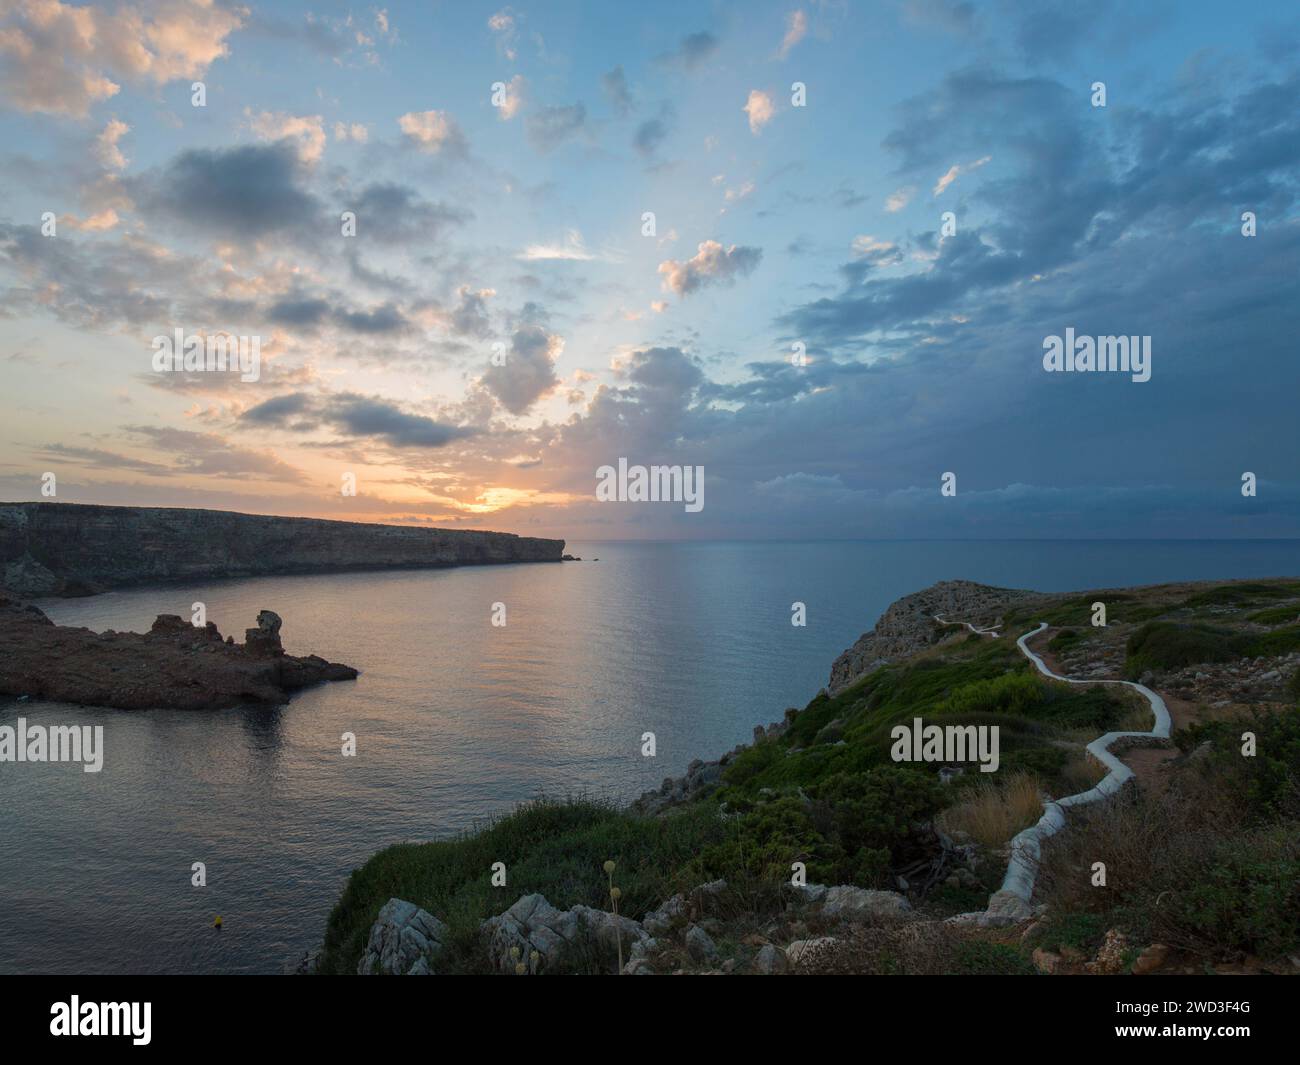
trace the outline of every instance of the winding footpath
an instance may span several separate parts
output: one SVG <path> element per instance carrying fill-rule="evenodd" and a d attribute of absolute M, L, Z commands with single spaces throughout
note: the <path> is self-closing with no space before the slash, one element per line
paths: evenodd
<path fill-rule="evenodd" d="M 1090 742 L 1085 749 L 1110 771 L 1097 785 L 1087 791 L 1044 803 L 1044 814 L 1038 822 L 1013 838 L 1008 868 L 999 891 L 992 896 L 987 913 L 977 916 L 985 923 L 1007 923 L 1028 916 L 1040 858 L 1042 842 L 1065 826 L 1065 809 L 1097 802 L 1114 795 L 1134 776 L 1133 770 L 1111 753 L 1108 747 L 1122 738 L 1169 739 L 1172 719 L 1163 698 L 1150 688 L 1132 681 L 1118 680 L 1074 679 L 1054 673 L 1039 655 L 1028 648 L 1027 642 L 1048 628 L 1048 622 L 1040 622 L 1037 628 L 1026 633 L 1017 640 L 1017 646 L 1044 676 L 1050 679 L 1078 685 L 1106 684 L 1127 686 L 1139 692 L 1150 704 L 1154 717 L 1154 727 L 1148 732 L 1109 732 Z M 960 622 L 976 634 L 999 637 L 995 629 L 980 629 L 967 622 Z M 940 623 L 951 624 L 936 616 Z"/>

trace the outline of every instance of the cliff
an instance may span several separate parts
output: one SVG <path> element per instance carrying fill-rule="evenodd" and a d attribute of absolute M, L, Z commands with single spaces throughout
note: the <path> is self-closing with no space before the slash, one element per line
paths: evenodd
<path fill-rule="evenodd" d="M 560 561 L 565 542 L 503 533 L 436 529 L 303 518 L 252 515 L 214 510 L 104 506 L 57 503 L 0 503 L 0 587 L 20 596 L 83 595 L 131 585 L 189 580 L 371 569 L 435 567 L 499 563 Z"/>
<path fill-rule="evenodd" d="M 969 581 L 958 580 L 941 582 L 895 601 L 882 615 L 871 632 L 865 633 L 833 662 L 828 686 L 829 692 L 834 695 L 881 665 L 907 658 L 926 648 L 941 637 L 943 627 L 935 619 L 975 621 L 996 625 L 1000 620 L 995 614 L 1009 604 L 1041 597 L 1038 593 L 992 587 Z"/>

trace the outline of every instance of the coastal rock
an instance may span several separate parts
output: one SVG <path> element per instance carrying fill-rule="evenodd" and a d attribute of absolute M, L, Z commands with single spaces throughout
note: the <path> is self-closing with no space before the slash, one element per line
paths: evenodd
<path fill-rule="evenodd" d="M 125 507 L 42 502 L 38 503 L 0 503 L 0 577 L 6 590 L 23 597 L 85 594 L 138 584 L 277 574 L 338 572 L 346 570 L 449 566 L 537 561 L 560 562 L 565 541 L 517 536 L 513 534 L 243 514 L 220 511 L 177 508 Z"/>
<path fill-rule="evenodd" d="M 912 906 L 905 897 L 895 892 L 870 890 L 850 885 L 841 885 L 828 888 L 821 910 L 823 917 L 855 920 L 900 917 L 911 912 Z"/>
<path fill-rule="evenodd" d="M 392 898 L 381 909 L 371 929 L 367 945 L 358 965 L 357 974 L 404 975 L 430 975 L 433 971 L 432 966 L 443 947 L 448 932 L 447 925 L 409 901 Z"/>
<path fill-rule="evenodd" d="M 0 594 L 0 694 L 124 709 L 209 709 L 251 704 L 282 704 L 293 691 L 324 681 L 355 679 L 357 670 L 313 656 L 294 657 L 279 648 L 279 617 L 269 611 L 262 612 L 253 649 L 224 640 L 213 622 L 199 629 L 177 615 L 159 615 L 147 634 L 109 632 L 97 633 L 85 628 L 55 626 L 39 609 Z"/>
<path fill-rule="evenodd" d="M 633 958 L 632 948 L 650 938 L 640 924 L 629 918 L 580 905 L 566 911 L 557 910 L 540 893 L 523 896 L 506 911 L 483 922 L 480 928 L 492 967 L 500 973 L 513 974 L 520 963 L 530 975 L 553 970 L 589 950 L 594 950 L 601 971 L 616 972 L 620 941 L 624 959 Z M 645 946 L 636 956 L 644 956 Z"/>
<path fill-rule="evenodd" d="M 277 613 L 267 610 L 261 610 L 258 615 L 256 628 L 247 629 L 245 633 L 245 650 L 254 657 L 271 658 L 282 656 L 284 652 L 279 634 L 283 622 Z"/>

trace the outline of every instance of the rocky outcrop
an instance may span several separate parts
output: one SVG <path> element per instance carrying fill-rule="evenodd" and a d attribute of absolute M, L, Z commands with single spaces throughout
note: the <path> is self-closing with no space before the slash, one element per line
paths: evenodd
<path fill-rule="evenodd" d="M 151 583 L 267 575 L 525 562 L 560 562 L 565 542 L 510 534 L 245 514 L 210 510 L 103 506 L 57 503 L 0 503 L 0 587 L 18 596 L 86 595 L 112 588 Z"/>
<path fill-rule="evenodd" d="M 999 611 L 1011 602 L 1041 597 L 1040 593 L 992 587 L 969 581 L 958 580 L 941 582 L 895 601 L 878 620 L 872 632 L 864 634 L 833 662 L 828 688 L 832 696 L 879 666 L 911 656 L 933 644 L 943 633 L 943 626 L 935 620 L 936 615 L 943 618 L 968 622 L 994 622 Z"/>
<path fill-rule="evenodd" d="M 222 636 L 213 622 L 199 629 L 177 615 L 159 615 L 148 634 L 93 631 L 89 629 L 55 626 L 41 610 L 0 593 L 0 695 L 127 709 L 167 708 L 202 709 L 285 702 L 292 692 L 323 681 L 356 679 L 357 670 L 313 655 L 298 657 L 285 654 L 280 642 L 281 619 L 271 611 L 261 612 L 257 629 L 249 629 L 249 643 L 238 645 Z"/>
<path fill-rule="evenodd" d="M 628 918 L 582 905 L 563 911 L 556 909 L 540 893 L 522 897 L 505 912 L 483 922 L 481 928 L 492 969 L 503 974 L 555 972 L 584 961 L 594 961 L 602 971 L 616 972 L 621 941 L 623 959 L 635 960 L 642 957 L 652 938 L 639 923 Z"/>
<path fill-rule="evenodd" d="M 366 948 L 358 964 L 358 975 L 431 975 L 448 933 L 448 928 L 442 921 L 408 901 L 392 898 L 381 909 L 371 930 Z"/>

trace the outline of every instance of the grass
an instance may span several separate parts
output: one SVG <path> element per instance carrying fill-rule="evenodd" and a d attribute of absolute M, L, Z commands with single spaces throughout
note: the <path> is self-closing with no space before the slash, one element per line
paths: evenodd
<path fill-rule="evenodd" d="M 1038 778 L 1031 773 L 1015 772 L 999 780 L 982 779 L 970 790 L 966 798 L 943 811 L 937 822 L 946 832 L 960 831 L 985 847 L 995 848 L 1007 842 L 1019 832 L 1033 824 L 1041 817 L 1043 809 Z"/>
<path fill-rule="evenodd" d="M 445 920 L 450 928 L 450 943 L 438 971 L 473 971 L 479 966 L 478 929 L 482 920 L 509 907 L 522 895 L 539 892 L 560 909 L 582 904 L 608 909 L 609 883 L 602 864 L 611 857 L 618 861 L 621 912 L 637 920 L 676 891 L 694 886 L 675 874 L 705 847 L 725 841 L 734 831 L 711 804 L 695 806 L 663 819 L 636 816 L 599 801 L 543 799 L 528 803 L 477 831 L 450 840 L 386 847 L 353 873 L 327 924 L 321 972 L 353 973 L 377 911 L 391 896 L 406 899 Z M 507 887 L 493 888 L 490 882 L 491 864 L 498 861 L 507 864 Z"/>

